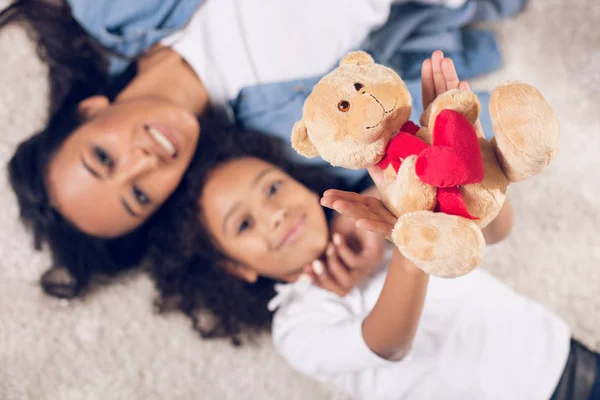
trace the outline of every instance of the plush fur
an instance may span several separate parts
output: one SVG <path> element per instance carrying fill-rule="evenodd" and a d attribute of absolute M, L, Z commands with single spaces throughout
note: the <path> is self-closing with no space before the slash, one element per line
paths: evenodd
<path fill-rule="evenodd" d="M 504 202 L 509 184 L 539 174 L 557 154 L 559 146 L 559 128 L 557 118 L 538 90 L 524 83 L 514 82 L 498 87 L 493 91 L 489 107 L 495 134 L 493 141 L 487 141 L 483 132 L 463 133 L 477 135 L 471 140 L 478 140 L 481 154 L 469 154 L 468 157 L 481 157 L 483 162 L 483 179 L 476 183 L 458 186 L 469 214 L 477 218 L 472 220 L 456 215 L 434 212 L 439 205 L 438 188 L 423 181 L 419 176 L 419 157 L 427 151 L 404 159 L 397 173 L 391 165 L 386 167 L 381 192 L 383 203 L 399 218 L 391 237 L 402 253 L 424 271 L 440 277 L 457 277 L 469 272 L 481 263 L 485 243 L 481 230 L 496 217 Z M 361 51 L 348 54 L 341 62 L 338 68 L 322 78 L 304 104 L 303 119 L 294 125 L 291 141 L 297 152 L 309 158 L 320 156 L 333 165 L 354 169 L 361 169 L 377 164 L 383 157 L 390 141 L 408 120 L 412 109 L 412 99 L 402 79 L 391 69 L 375 63 L 369 55 Z M 430 144 L 435 125 L 442 110 L 453 110 L 462 114 L 474 128 L 480 112 L 480 105 L 476 95 L 469 91 L 455 89 L 438 96 L 420 118 L 421 127 L 415 135 Z"/>

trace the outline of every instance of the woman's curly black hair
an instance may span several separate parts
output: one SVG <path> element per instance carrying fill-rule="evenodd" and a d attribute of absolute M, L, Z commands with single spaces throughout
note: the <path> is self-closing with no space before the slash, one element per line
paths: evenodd
<path fill-rule="evenodd" d="M 227 257 L 214 246 L 210 235 L 201 222 L 202 214 L 198 201 L 208 177 L 216 167 L 231 160 L 243 157 L 259 158 L 280 168 L 318 194 L 330 188 L 341 188 L 341 182 L 320 168 L 296 165 L 290 162 L 286 154 L 290 146 L 274 138 L 258 133 L 240 132 L 233 128 L 226 132 L 221 132 L 218 136 L 208 131 L 200 137 L 198 162 L 193 164 L 177 191 L 159 211 L 150 235 L 151 243 L 149 270 L 158 290 L 157 309 L 161 312 L 179 309 L 190 318 L 196 331 L 204 338 L 230 338 L 235 345 L 241 344 L 242 337 L 249 338 L 270 327 L 271 314 L 267 309 L 267 303 L 274 294 L 274 280 L 263 278 L 252 284 L 245 282 L 230 275 L 220 266 Z"/>
<path fill-rule="evenodd" d="M 107 52 L 99 46 L 73 18 L 70 7 L 65 0 L 19 0 L 0 11 L 0 28 L 15 23 L 24 23 L 37 45 L 37 53 L 49 68 L 50 95 L 49 100 L 49 117 L 45 128 L 20 143 L 8 164 L 9 181 L 15 193 L 20 210 L 20 219 L 32 232 L 34 248 L 40 250 L 45 243 L 52 254 L 53 267 L 41 279 L 42 286 L 47 293 L 55 296 L 68 298 L 81 295 L 88 286 L 93 276 L 97 274 L 112 274 L 136 265 L 145 253 L 147 238 L 147 230 L 143 228 L 121 238 L 106 240 L 83 234 L 51 207 L 46 186 L 46 176 L 49 162 L 62 144 L 83 121 L 77 109 L 81 100 L 94 95 L 104 95 L 112 99 L 136 71 L 134 66 L 118 79 L 109 80 Z"/>

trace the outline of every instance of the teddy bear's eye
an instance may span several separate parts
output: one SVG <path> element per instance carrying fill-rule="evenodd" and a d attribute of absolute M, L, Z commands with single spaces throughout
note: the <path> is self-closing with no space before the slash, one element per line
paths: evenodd
<path fill-rule="evenodd" d="M 354 87 L 356 91 L 357 91 L 361 90 L 364 86 L 363 84 L 359 83 L 354 83 Z"/>
<path fill-rule="evenodd" d="M 343 100 L 338 103 L 338 109 L 343 112 L 347 112 L 350 108 L 350 103 L 347 101 Z"/>

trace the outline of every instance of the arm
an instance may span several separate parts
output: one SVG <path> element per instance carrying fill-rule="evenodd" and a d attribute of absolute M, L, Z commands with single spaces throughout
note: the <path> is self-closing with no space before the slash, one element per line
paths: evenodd
<path fill-rule="evenodd" d="M 376 368 L 395 366 L 397 361 L 409 350 L 419 323 L 429 277 L 395 251 L 392 255 L 388 272 L 377 302 L 373 308 L 366 304 L 356 292 L 349 301 L 328 291 L 309 287 L 306 292 L 297 293 L 290 300 L 283 303 L 275 313 L 272 326 L 272 337 L 276 348 L 288 363 L 302 372 L 320 379 L 347 377 L 353 382 L 361 381 L 365 388 L 373 386 L 372 373 Z M 374 279 L 378 280 L 385 277 L 378 275 Z"/>
<path fill-rule="evenodd" d="M 507 198 L 497 217 L 484 228 L 482 230 L 485 240 L 488 245 L 502 241 L 506 238 L 512 229 L 513 225 L 513 211 L 509 199 Z"/>
<path fill-rule="evenodd" d="M 400 254 L 395 248 L 382 291 L 376 304 L 373 309 L 364 321 L 362 329 L 363 337 L 367 345 L 373 352 L 386 359 L 400 359 L 410 350 L 420 319 L 429 280 L 429 276 Z"/>

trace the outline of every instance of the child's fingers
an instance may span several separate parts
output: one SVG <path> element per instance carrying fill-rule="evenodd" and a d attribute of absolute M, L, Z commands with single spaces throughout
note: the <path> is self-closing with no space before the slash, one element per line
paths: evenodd
<path fill-rule="evenodd" d="M 389 223 L 376 221 L 365 219 L 361 219 L 356 222 L 357 227 L 374 233 L 381 237 L 386 238 L 384 239 L 390 240 L 394 225 Z"/>
<path fill-rule="evenodd" d="M 374 201 L 371 205 L 371 210 L 381 218 L 376 219 L 382 222 L 386 222 L 393 225 L 397 222 L 398 217 L 397 217 L 380 201 Z"/>
<path fill-rule="evenodd" d="M 445 78 L 446 86 L 447 90 L 456 89 L 459 87 L 459 80 L 453 61 L 449 58 L 444 58 L 441 63 L 443 73 Z"/>
<path fill-rule="evenodd" d="M 348 217 L 355 220 L 364 219 L 371 219 L 377 221 L 384 221 L 384 219 L 368 205 L 354 203 L 342 200 L 339 200 L 334 203 L 333 208 L 335 210 L 339 213 Z"/>
<path fill-rule="evenodd" d="M 343 264 L 340 260 L 333 245 L 330 244 L 326 252 L 327 267 L 335 281 L 342 289 L 347 290 L 352 287 L 350 272 Z"/>
<path fill-rule="evenodd" d="M 461 81 L 459 84 L 459 89 L 470 91 L 472 91 L 469 84 L 465 81 Z M 478 119 L 474 125 L 475 130 L 483 134 L 483 128 L 479 119 Z"/>
<path fill-rule="evenodd" d="M 320 200 L 320 204 L 324 207 L 326 207 L 332 209 L 333 207 L 334 202 L 338 199 L 338 197 L 333 195 L 328 195 L 324 194 L 321 198 Z"/>
<path fill-rule="evenodd" d="M 342 296 L 346 293 L 337 285 L 332 278 L 329 272 L 321 260 L 315 260 L 312 265 L 315 276 L 314 284 L 326 290 L 330 291 L 339 295 Z"/>
<path fill-rule="evenodd" d="M 422 67 L 421 75 L 422 81 L 422 96 L 423 110 L 427 109 L 428 106 L 432 103 L 435 98 L 435 82 L 434 84 L 432 65 L 431 59 L 427 59 L 423 62 Z"/>
<path fill-rule="evenodd" d="M 333 241 L 337 254 L 343 263 L 350 269 L 359 267 L 360 259 L 358 255 L 350 249 L 342 235 L 336 232 L 333 236 Z"/>
<path fill-rule="evenodd" d="M 323 198 L 327 197 L 331 197 L 334 201 L 339 199 L 344 200 L 360 203 L 366 203 L 366 197 L 360 194 L 353 192 L 344 191 L 335 189 L 331 189 L 323 192 Z"/>
<path fill-rule="evenodd" d="M 446 79 L 444 76 L 442 69 L 442 61 L 444 58 L 443 52 L 437 49 L 432 55 L 432 66 L 436 97 L 441 94 L 447 91 Z"/>

